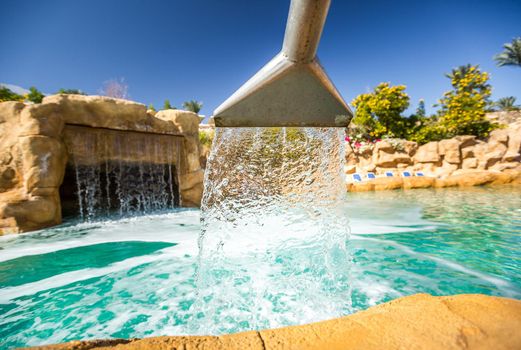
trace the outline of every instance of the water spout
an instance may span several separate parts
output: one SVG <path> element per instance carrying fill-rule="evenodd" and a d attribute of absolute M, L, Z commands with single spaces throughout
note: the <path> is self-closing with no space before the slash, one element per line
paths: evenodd
<path fill-rule="evenodd" d="M 256 74 L 214 111 L 215 126 L 221 127 L 347 127 L 353 114 L 325 72 L 316 56 L 316 52 L 331 0 L 292 0 L 282 50 Z"/>

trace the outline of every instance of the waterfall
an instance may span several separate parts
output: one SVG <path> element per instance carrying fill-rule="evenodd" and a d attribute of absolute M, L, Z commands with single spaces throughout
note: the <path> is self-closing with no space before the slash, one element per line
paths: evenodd
<path fill-rule="evenodd" d="M 118 214 L 122 216 L 145 214 L 167 209 L 179 205 L 177 174 L 180 165 L 182 146 L 182 138 L 174 136 L 91 128 L 67 125 L 64 133 L 69 155 L 68 167 L 72 170 L 75 182 L 78 212 L 81 218 L 89 221 L 108 215 Z"/>
<path fill-rule="evenodd" d="M 348 283 L 348 257 L 346 246 L 349 230 L 348 221 L 343 207 L 346 194 L 343 170 L 344 152 L 344 131 L 333 128 L 217 128 L 207 165 L 202 208 L 202 230 L 199 239 L 199 256 L 197 278 L 198 295 L 192 307 L 196 315 L 190 325 L 192 333 L 222 334 L 244 329 L 260 329 L 316 321 L 346 314 L 350 308 L 350 291 Z"/>

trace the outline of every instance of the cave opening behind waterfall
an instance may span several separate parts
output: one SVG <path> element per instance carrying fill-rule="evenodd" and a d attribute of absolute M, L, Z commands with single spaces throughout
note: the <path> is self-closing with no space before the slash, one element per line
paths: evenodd
<path fill-rule="evenodd" d="M 179 187 L 177 177 L 176 166 L 168 164 L 149 164 L 125 162 L 107 162 L 100 165 L 81 165 L 67 164 L 63 182 L 60 188 L 60 194 L 62 209 L 62 217 L 67 218 L 80 218 L 84 220 L 90 220 L 111 215 L 127 216 L 151 213 L 180 206 Z"/>
<path fill-rule="evenodd" d="M 68 156 L 63 182 L 60 189 L 63 218 L 79 218 L 86 221 L 91 221 L 108 216 L 130 216 L 147 214 L 166 210 L 180 206 L 180 193 L 178 175 L 182 160 L 182 138 L 174 135 L 157 134 L 141 132 L 134 132 L 78 126 L 66 125 L 64 135 Z"/>

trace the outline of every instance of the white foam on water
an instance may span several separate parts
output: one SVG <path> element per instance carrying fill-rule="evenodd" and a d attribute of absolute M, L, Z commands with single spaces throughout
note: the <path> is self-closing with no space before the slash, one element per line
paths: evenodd
<path fill-rule="evenodd" d="M 181 257 L 185 255 L 193 255 L 197 254 L 197 247 L 194 240 L 191 244 L 183 244 L 159 250 L 153 254 L 149 255 L 131 258 L 120 261 L 101 268 L 89 268 L 67 272 L 44 279 L 18 286 L 8 287 L 0 289 L 0 303 L 6 303 L 22 296 L 31 295 L 47 290 L 62 287 L 77 282 L 97 277 L 108 275 L 116 272 L 130 269 L 136 266 L 168 259 L 175 257 Z"/>
<path fill-rule="evenodd" d="M 0 262 L 25 256 L 50 253 L 62 250 L 104 243 L 130 241 L 155 242 L 165 242 L 181 244 L 189 251 L 196 244 L 197 236 L 194 227 L 198 229 L 200 216 L 198 210 L 181 210 L 173 213 L 104 221 L 87 223 L 81 223 L 18 235 L 6 236 L 8 238 L 0 242 Z"/>

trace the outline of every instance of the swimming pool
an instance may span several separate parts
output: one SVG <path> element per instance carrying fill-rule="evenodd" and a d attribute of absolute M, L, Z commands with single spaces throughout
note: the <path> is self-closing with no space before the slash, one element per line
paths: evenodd
<path fill-rule="evenodd" d="M 2 348 L 63 342 L 68 340 L 116 337 L 125 338 L 164 335 L 186 334 L 194 312 L 191 307 L 195 299 L 194 273 L 197 260 L 197 240 L 200 228 L 199 210 L 179 210 L 150 216 L 86 223 L 67 222 L 62 226 L 27 234 L 0 237 L 0 343 Z M 423 190 L 350 193 L 344 209 L 350 217 L 351 235 L 347 246 L 351 255 L 350 278 L 352 312 L 402 296 L 423 292 L 439 295 L 462 293 L 476 293 L 521 298 L 521 189 L 509 186 L 460 189 L 427 189 Z M 317 311 L 304 320 L 293 320 L 290 311 L 282 308 L 276 312 L 288 312 L 288 317 L 277 317 L 278 323 L 268 323 L 277 326 L 308 322 L 324 318 L 324 314 Z M 236 331 L 249 329 L 249 323 L 238 323 Z M 268 313 L 258 316 L 268 320 L 274 316 Z"/>

